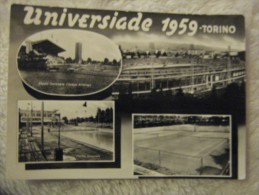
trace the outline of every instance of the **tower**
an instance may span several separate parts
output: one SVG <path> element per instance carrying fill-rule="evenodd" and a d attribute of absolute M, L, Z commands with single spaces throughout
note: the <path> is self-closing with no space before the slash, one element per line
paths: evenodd
<path fill-rule="evenodd" d="M 82 64 L 82 43 L 78 42 L 77 42 L 75 46 L 75 62 L 79 64 Z"/>

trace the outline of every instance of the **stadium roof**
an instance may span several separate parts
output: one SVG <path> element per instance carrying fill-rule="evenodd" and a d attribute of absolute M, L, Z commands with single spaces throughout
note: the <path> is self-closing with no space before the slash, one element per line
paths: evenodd
<path fill-rule="evenodd" d="M 56 55 L 61 52 L 65 51 L 65 49 L 64 49 L 47 39 L 46 40 L 42 40 L 34 42 L 32 42 L 32 46 L 34 50 L 35 49 L 39 52 L 49 54 Z"/>

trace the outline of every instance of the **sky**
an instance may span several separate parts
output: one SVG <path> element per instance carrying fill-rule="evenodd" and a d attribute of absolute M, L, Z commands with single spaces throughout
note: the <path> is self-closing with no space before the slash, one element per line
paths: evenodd
<path fill-rule="evenodd" d="M 77 42 L 82 42 L 82 56 L 83 60 L 87 60 L 89 57 L 93 60 L 103 61 L 105 57 L 111 60 L 116 59 L 118 62 L 121 58 L 121 55 L 117 45 L 112 41 L 104 36 L 100 34 L 88 31 L 68 29 L 55 29 L 53 30 L 46 30 L 35 34 L 27 38 L 23 43 L 24 46 L 26 41 L 37 41 L 47 39 L 53 42 L 65 50 L 64 52 L 59 53 L 59 56 L 67 58 L 70 57 L 73 59 L 75 58 L 75 46 Z"/>
<path fill-rule="evenodd" d="M 140 32 L 139 33 L 133 36 L 125 33 L 126 34 L 117 35 L 112 38 L 115 43 L 119 44 L 125 42 L 132 43 L 130 44 L 136 43 L 136 46 L 147 43 L 153 42 L 157 42 L 166 43 L 167 46 L 169 42 L 172 46 L 175 44 L 187 44 L 200 45 L 210 47 L 220 48 L 224 50 L 227 50 L 228 46 L 231 46 L 231 49 L 241 51 L 245 50 L 245 39 L 236 39 L 230 36 L 224 35 L 215 37 L 207 35 L 196 36 L 168 37 L 152 33 L 147 34 Z"/>
<path fill-rule="evenodd" d="M 103 110 L 104 109 L 113 107 L 114 103 L 113 101 L 87 101 L 87 107 L 83 106 L 86 101 L 44 101 L 44 110 L 52 111 L 57 110 L 60 114 L 61 112 L 61 118 L 65 116 L 67 116 L 69 119 L 77 117 L 88 117 L 93 116 L 95 117 L 98 108 L 99 108 Z M 41 110 L 42 101 L 36 100 L 30 101 L 24 100 L 20 100 L 22 101 L 18 101 L 18 108 L 21 109 L 31 109 L 31 104 L 33 109 L 34 110 Z"/>

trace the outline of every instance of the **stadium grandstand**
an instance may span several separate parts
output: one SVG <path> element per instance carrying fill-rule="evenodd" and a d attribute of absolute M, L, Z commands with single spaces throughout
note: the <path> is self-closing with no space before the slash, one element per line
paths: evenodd
<path fill-rule="evenodd" d="M 21 46 L 18 56 L 18 65 L 20 70 L 44 70 L 51 66 L 56 65 L 62 65 L 66 62 L 63 58 L 58 56 L 58 54 L 65 51 L 65 50 L 56 44 L 51 41 L 46 39 L 46 40 L 35 41 L 35 42 L 30 41 L 26 41 L 25 43 L 26 44 Z"/>
<path fill-rule="evenodd" d="M 140 50 L 132 51 L 125 51 L 121 50 L 123 58 L 123 67 L 121 75 L 113 87 L 113 91 L 112 95 L 116 99 L 122 94 L 131 94 L 133 97 L 146 96 L 152 93 L 152 91 L 169 91 L 175 94 L 180 88 L 184 93 L 193 94 L 199 94 L 210 91 L 214 88 L 219 89 L 227 87 L 229 84 L 234 83 L 240 84 L 244 82 L 245 75 L 244 56 L 244 51 L 231 51 L 229 46 L 228 51 L 196 50 L 191 50 L 189 49 L 176 51 L 162 50 L 150 50 L 144 51 Z"/>

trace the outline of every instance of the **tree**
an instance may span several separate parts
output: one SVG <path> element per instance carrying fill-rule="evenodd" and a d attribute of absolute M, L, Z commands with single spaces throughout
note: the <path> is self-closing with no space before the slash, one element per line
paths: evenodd
<path fill-rule="evenodd" d="M 65 124 L 68 124 L 68 119 L 65 115 L 63 118 L 62 116 L 62 120 L 63 120 Z"/>
<path fill-rule="evenodd" d="M 71 57 L 67 57 L 69 58 L 66 58 L 66 63 L 72 63 L 73 61 Z"/>
<path fill-rule="evenodd" d="M 90 117 L 89 117 L 88 121 L 90 122 L 94 122 L 95 120 L 93 116 L 92 116 Z"/>
<path fill-rule="evenodd" d="M 88 56 L 87 63 L 92 63 L 92 59 L 89 57 Z"/>
<path fill-rule="evenodd" d="M 156 54 L 156 58 L 159 58 L 161 55 L 161 51 L 157 51 Z"/>
<path fill-rule="evenodd" d="M 107 64 L 105 65 L 109 64 L 109 59 L 108 58 L 104 58 L 103 64 Z"/>
<path fill-rule="evenodd" d="M 95 118 L 95 121 L 100 122 L 101 115 L 101 111 L 102 112 L 100 108 L 98 108 Z"/>
<path fill-rule="evenodd" d="M 162 56 L 166 57 L 167 55 L 166 51 L 165 50 L 162 54 Z"/>
<path fill-rule="evenodd" d="M 115 66 L 119 64 L 116 59 L 113 59 L 112 64 L 113 65 Z"/>
<path fill-rule="evenodd" d="M 77 123 L 81 123 L 83 121 L 81 119 L 83 118 L 77 117 L 76 119 Z"/>
<path fill-rule="evenodd" d="M 113 123 L 113 108 L 111 107 L 108 111 L 108 121 L 109 123 Z"/>
<path fill-rule="evenodd" d="M 112 108 L 108 108 L 104 111 L 103 116 L 103 122 L 108 123 L 112 123 L 113 121 L 113 109 Z"/>

